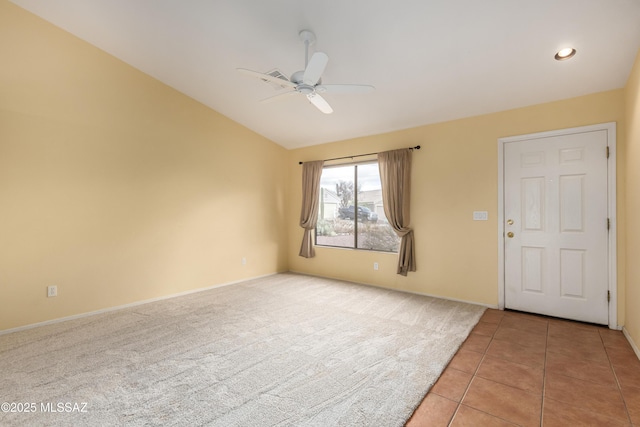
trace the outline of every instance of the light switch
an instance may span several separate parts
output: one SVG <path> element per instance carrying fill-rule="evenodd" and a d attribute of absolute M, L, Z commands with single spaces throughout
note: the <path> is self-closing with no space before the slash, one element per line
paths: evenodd
<path fill-rule="evenodd" d="M 488 212 L 486 211 L 474 211 L 473 214 L 473 220 L 476 221 L 487 221 L 488 219 Z"/>

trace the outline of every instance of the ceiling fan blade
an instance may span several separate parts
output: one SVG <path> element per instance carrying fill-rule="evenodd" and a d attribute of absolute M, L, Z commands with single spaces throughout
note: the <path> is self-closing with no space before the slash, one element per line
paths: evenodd
<path fill-rule="evenodd" d="M 310 86 L 315 86 L 318 82 L 328 62 L 328 57 L 325 53 L 321 52 L 316 52 L 311 58 L 306 67 L 303 78 L 303 83 Z"/>
<path fill-rule="evenodd" d="M 331 114 L 333 111 L 332 107 L 327 103 L 327 101 L 318 94 L 315 93 L 311 93 L 306 95 L 309 101 L 324 114 Z"/>
<path fill-rule="evenodd" d="M 246 69 L 241 68 L 237 68 L 238 72 L 245 75 L 258 78 L 270 82 L 272 82 L 281 86 L 295 88 L 296 84 L 284 79 L 272 76 L 268 74 L 258 72 Z"/>
<path fill-rule="evenodd" d="M 300 93 L 295 90 L 291 91 L 289 91 L 272 96 L 261 100 L 260 102 L 263 103 L 269 103 L 286 99 L 287 98 L 291 95 L 294 95 Z"/>
<path fill-rule="evenodd" d="M 328 85 L 320 85 L 316 87 L 316 91 L 322 93 L 368 93 L 374 91 L 376 87 L 369 85 L 364 85 L 342 84 L 330 84 Z"/>

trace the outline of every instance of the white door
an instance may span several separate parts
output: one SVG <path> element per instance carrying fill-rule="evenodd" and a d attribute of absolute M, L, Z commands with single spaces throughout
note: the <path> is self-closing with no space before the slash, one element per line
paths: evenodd
<path fill-rule="evenodd" d="M 607 129 L 601 129 L 553 136 L 544 136 L 504 143 L 504 299 L 506 308 L 607 325 L 609 319 L 608 190 Z"/>

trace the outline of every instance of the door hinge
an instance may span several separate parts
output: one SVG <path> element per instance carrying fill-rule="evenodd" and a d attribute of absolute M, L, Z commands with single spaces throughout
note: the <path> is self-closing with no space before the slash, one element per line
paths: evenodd
<path fill-rule="evenodd" d="M 609 146 L 606 146 L 606 158 L 608 159 L 610 156 L 610 150 Z"/>
<path fill-rule="evenodd" d="M 607 218 L 607 230 L 610 230 L 610 224 L 611 226 L 610 222 L 610 218 Z"/>
<path fill-rule="evenodd" d="M 607 301 L 610 302 L 611 298 L 610 291 L 607 291 Z"/>

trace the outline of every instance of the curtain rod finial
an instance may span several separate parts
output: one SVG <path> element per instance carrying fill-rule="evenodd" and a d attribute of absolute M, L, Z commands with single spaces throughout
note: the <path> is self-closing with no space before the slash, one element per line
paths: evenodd
<path fill-rule="evenodd" d="M 301 161 L 299 161 L 299 165 L 302 165 L 304 163 Z"/>

